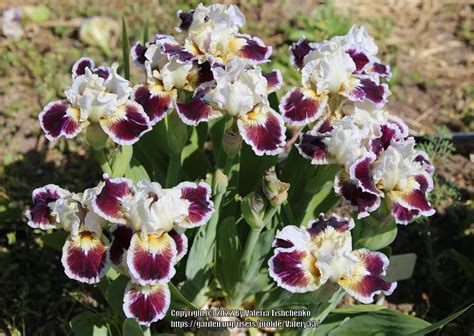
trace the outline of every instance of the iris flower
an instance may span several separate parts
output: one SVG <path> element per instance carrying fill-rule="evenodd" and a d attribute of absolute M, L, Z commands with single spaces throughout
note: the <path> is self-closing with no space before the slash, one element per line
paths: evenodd
<path fill-rule="evenodd" d="M 256 64 L 266 62 L 271 54 L 272 48 L 267 46 L 258 38 L 245 34 L 239 33 L 239 29 L 245 24 L 245 18 L 243 14 L 236 5 L 232 5 L 214 4 L 207 7 L 200 3 L 196 9 L 187 13 L 182 11 L 178 12 L 178 17 L 182 20 L 177 30 L 186 33 L 185 48 L 191 53 L 195 55 L 201 62 L 208 61 L 213 65 L 217 64 L 224 65 L 235 59 L 239 59 L 248 63 Z"/>
<path fill-rule="evenodd" d="M 33 190 L 33 207 L 26 213 L 29 227 L 45 230 L 50 229 L 64 229 L 69 235 L 63 248 L 61 261 L 68 277 L 84 283 L 98 283 L 109 267 L 108 247 L 109 243 L 102 231 L 108 223 L 96 213 L 92 206 L 92 200 L 97 190 L 92 188 L 78 194 L 72 193 L 53 184 Z"/>
<path fill-rule="evenodd" d="M 353 26 L 345 36 L 337 36 L 321 43 L 311 43 L 304 38 L 290 46 L 290 54 L 292 63 L 297 70 L 301 71 L 302 77 L 302 86 L 290 90 L 282 99 L 280 103 L 280 110 L 286 122 L 299 127 L 340 113 L 339 106 L 350 104 L 365 104 L 380 108 L 386 104 L 389 93 L 388 87 L 385 83 L 381 84 L 380 79 L 391 75 L 389 67 L 380 63 L 376 56 L 378 49 L 373 40 L 364 28 Z"/>
<path fill-rule="evenodd" d="M 96 67 L 92 59 L 83 57 L 76 62 L 72 69 L 72 85 L 64 91 L 67 99 L 48 103 L 39 116 L 41 127 L 47 139 L 51 141 L 55 140 L 62 136 L 73 138 L 89 125 L 99 125 L 106 134 L 116 143 L 122 145 L 130 145 L 139 140 L 140 136 L 151 129 L 150 120 L 141 105 L 130 99 L 132 89 L 129 85 L 129 81 L 117 74 L 118 65 L 114 64 L 110 67 Z"/>
<path fill-rule="evenodd" d="M 104 180 L 92 201 L 94 209 L 105 219 L 116 224 L 110 249 L 110 259 L 113 265 L 129 275 L 132 280 L 126 290 L 124 301 L 124 312 L 129 317 L 136 317 L 141 324 L 147 325 L 164 317 L 169 306 L 170 298 L 168 283 L 175 274 L 175 265 L 187 253 L 187 239 L 181 230 L 203 225 L 207 222 L 214 211 L 210 186 L 203 182 L 197 184 L 188 182 L 184 182 L 171 189 L 163 189 L 158 183 L 145 181 L 135 184 L 130 180 L 123 178 L 110 179 L 104 174 Z"/>
<path fill-rule="evenodd" d="M 199 87 L 191 100 L 185 103 L 177 103 L 177 111 L 183 121 L 190 125 L 196 125 L 201 122 L 216 118 L 226 114 L 234 118 L 239 132 L 245 142 L 250 145 L 257 155 L 272 155 L 281 152 L 285 142 L 285 132 L 284 121 L 280 114 L 271 108 L 268 99 L 268 94 L 278 89 L 281 85 L 281 77 L 279 72 L 275 70 L 267 74 L 263 73 L 258 66 L 249 66 L 239 60 L 235 60 L 222 67 L 216 67 L 212 69 L 214 80 Z"/>
<path fill-rule="evenodd" d="M 428 200 L 428 195 L 434 186 L 432 176 L 434 169 L 426 153 L 415 149 L 414 139 L 408 135 L 408 128 L 402 120 L 384 111 L 369 112 L 355 107 L 353 113 L 333 122 L 321 121 L 310 131 L 301 135 L 298 149 L 304 157 L 310 159 L 313 164 L 318 165 L 333 163 L 340 165 L 342 169 L 336 176 L 335 191 L 351 202 L 358 212 L 358 217 L 362 218 L 379 208 L 382 198 L 387 197 L 397 224 L 407 224 L 413 219 L 420 216 L 430 216 L 435 213 Z"/>
<path fill-rule="evenodd" d="M 366 249 L 352 250 L 352 239 L 350 231 L 354 226 L 353 220 L 338 217 L 333 215 L 326 219 L 322 214 L 319 219 L 310 222 L 306 228 L 299 228 L 295 226 L 287 226 L 278 232 L 273 243 L 274 253 L 269 260 L 269 274 L 277 283 L 281 287 L 293 293 L 304 293 L 316 290 L 328 282 L 338 284 L 349 294 L 364 303 L 372 303 L 374 295 L 382 293 L 389 295 L 396 289 L 397 282 L 390 283 L 383 280 L 388 263 L 388 259 L 384 254 L 377 252 L 372 252 Z"/>

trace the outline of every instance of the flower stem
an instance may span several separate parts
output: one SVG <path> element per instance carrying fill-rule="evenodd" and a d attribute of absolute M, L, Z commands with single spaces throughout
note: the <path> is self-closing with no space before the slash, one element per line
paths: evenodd
<path fill-rule="evenodd" d="M 181 153 L 171 153 L 170 157 L 167 174 L 166 179 L 166 187 L 169 188 L 173 187 L 178 183 L 180 171 L 181 169 Z"/>
<path fill-rule="evenodd" d="M 262 229 L 251 229 L 248 235 L 245 245 L 242 257 L 240 264 L 238 268 L 239 280 L 229 295 L 227 301 L 228 305 L 235 308 L 240 307 L 243 300 L 246 296 L 248 292 L 246 284 L 251 283 L 251 282 L 255 275 L 253 272 L 249 272 L 253 255 L 254 249 L 259 238 L 261 233 Z"/>
<path fill-rule="evenodd" d="M 108 161 L 106 157 L 105 153 L 103 149 L 98 149 L 100 150 L 94 150 L 94 153 L 99 164 L 101 166 L 102 172 L 107 174 L 110 176 L 112 176 L 112 170 Z"/>

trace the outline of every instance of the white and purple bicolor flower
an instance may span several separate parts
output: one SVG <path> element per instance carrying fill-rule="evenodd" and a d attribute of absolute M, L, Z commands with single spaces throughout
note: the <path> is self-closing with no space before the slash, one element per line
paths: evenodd
<path fill-rule="evenodd" d="M 349 103 L 357 105 L 370 103 L 375 107 L 380 108 L 386 104 L 389 91 L 387 84 L 380 84 L 380 78 L 391 76 L 389 67 L 381 64 L 376 56 L 378 49 L 373 40 L 363 27 L 354 27 L 344 36 L 338 36 L 321 43 L 311 43 L 304 38 L 290 46 L 290 52 L 291 60 L 296 69 L 302 72 L 302 87 L 293 88 L 283 97 L 280 103 L 280 109 L 286 122 L 292 125 L 299 126 L 306 125 L 337 112 L 339 105 Z M 331 111 L 326 111 L 329 105 Z"/>
<path fill-rule="evenodd" d="M 105 274 L 110 266 L 108 254 L 108 239 L 102 234 L 102 230 L 108 223 L 94 212 L 91 202 L 96 189 L 94 188 L 88 189 L 77 195 L 52 184 L 33 190 L 33 206 L 26 213 L 29 227 L 45 230 L 53 228 L 58 229 L 62 228 L 69 233 L 62 251 L 61 261 L 68 277 L 84 283 L 97 283 Z"/>
<path fill-rule="evenodd" d="M 154 42 L 149 42 L 144 45 L 138 42 L 131 48 L 132 60 L 136 65 L 145 69 L 147 78 L 147 84 L 138 85 L 134 88 L 133 99 L 143 107 L 150 120 L 153 125 L 161 120 L 171 111 L 175 104 L 178 90 L 194 91 L 196 87 L 213 79 L 210 64 L 206 62 L 199 63 L 197 57 L 189 52 L 175 40 L 172 36 L 164 35 L 156 35 Z"/>
<path fill-rule="evenodd" d="M 376 154 L 386 149 L 392 142 L 404 140 L 408 137 L 408 128 L 404 122 L 399 118 L 394 116 L 383 110 L 371 111 L 370 112 L 359 108 L 354 108 L 346 115 L 339 119 L 328 117 L 319 121 L 311 130 L 300 135 L 300 142 L 297 147 L 301 155 L 310 160 L 316 165 L 335 163 L 345 167 L 347 171 L 356 159 L 368 152 L 372 152 Z"/>
<path fill-rule="evenodd" d="M 273 245 L 275 249 L 273 255 L 269 260 L 269 274 L 277 283 L 281 287 L 293 293 L 303 293 L 316 290 L 328 282 L 338 284 L 349 294 L 364 304 L 373 302 L 374 295 L 382 293 L 389 295 L 396 289 L 397 282 L 388 283 L 383 279 L 388 263 L 388 259 L 384 254 L 363 249 L 352 250 L 352 237 L 350 231 L 354 226 L 353 220 L 331 215 L 328 219 L 321 214 L 319 219 L 311 221 L 306 228 L 299 228 L 295 226 L 287 226 L 277 233 Z"/>
<path fill-rule="evenodd" d="M 95 67 L 93 59 L 83 57 L 74 64 L 72 71 L 72 86 L 65 90 L 66 99 L 49 103 L 39 115 L 40 124 L 48 140 L 52 141 L 62 136 L 73 138 L 90 124 L 98 124 L 107 135 L 116 143 L 122 145 L 129 145 L 134 143 L 145 133 L 151 129 L 150 120 L 141 105 L 131 100 L 130 97 L 132 90 L 129 85 L 129 81 L 117 74 L 117 63 L 109 67 Z"/>
<path fill-rule="evenodd" d="M 415 150 L 413 137 L 409 137 L 408 128 L 402 120 L 384 111 L 366 111 L 355 107 L 350 114 L 334 121 L 329 119 L 321 120 L 309 132 L 301 134 L 300 141 L 297 147 L 301 155 L 316 165 L 322 165 L 332 163 L 340 165 L 342 168 L 336 177 L 335 186 L 335 191 L 349 201 L 358 213 L 358 218 L 363 218 L 380 207 L 382 197 L 388 197 L 392 208 L 392 213 L 397 223 L 404 224 L 421 215 L 428 216 L 432 215 L 434 211 L 428 201 L 428 193 L 432 190 L 433 184 L 432 176 L 434 169 L 426 153 Z"/>
<path fill-rule="evenodd" d="M 432 167 L 429 161 L 418 161 L 425 154 L 415 150 L 415 140 L 411 137 L 403 141 L 394 142 L 383 151 L 376 155 L 370 152 L 360 158 L 351 166 L 349 175 L 350 179 L 338 177 L 336 190 L 353 203 L 360 202 L 353 195 L 361 194 L 363 199 L 373 198 L 375 202 L 380 202 L 380 197 L 387 197 L 390 202 L 392 214 L 398 224 L 408 224 L 411 220 L 420 216 L 432 216 L 435 212 L 428 200 L 428 193 L 433 190 Z M 355 185 L 357 192 L 351 193 Z"/>
<path fill-rule="evenodd" d="M 175 274 L 175 265 L 186 254 L 188 245 L 186 235 L 180 232 L 184 229 L 205 225 L 214 211 L 210 186 L 204 182 L 196 183 L 184 182 L 171 189 L 163 189 L 158 183 L 145 181 L 135 184 L 130 180 L 123 178 L 110 179 L 104 174 L 104 182 L 98 186 L 98 191 L 93 200 L 93 208 L 105 219 L 116 224 L 109 252 L 111 263 L 120 270 L 126 270 L 133 282 L 127 287 L 124 299 L 124 311 L 128 317 L 136 317 L 141 324 L 148 325 L 164 316 L 170 304 L 168 283 Z"/>
<path fill-rule="evenodd" d="M 183 122 L 189 125 L 193 125 L 228 114 L 236 120 L 238 130 L 245 142 L 250 145 L 257 155 L 273 155 L 281 152 L 285 142 L 285 129 L 283 119 L 280 114 L 271 108 L 268 99 L 268 94 L 278 89 L 281 85 L 281 74 L 276 70 L 265 75 L 258 66 L 249 66 L 239 60 L 235 60 L 222 67 L 216 67 L 212 68 L 214 80 L 198 88 L 193 98 L 189 102 L 177 104 L 177 111 Z"/>
<path fill-rule="evenodd" d="M 266 45 L 258 38 L 245 34 L 239 33 L 239 29 L 245 24 L 245 18 L 243 14 L 236 5 L 232 5 L 214 4 L 207 7 L 200 3 L 196 9 L 186 13 L 179 10 L 178 18 L 182 21 L 176 30 L 187 33 L 185 44 L 185 48 L 191 53 L 195 55 L 199 58 L 200 62 L 208 61 L 213 65 L 217 64 L 224 65 L 235 59 L 239 59 L 247 63 L 254 64 L 262 63 L 267 61 L 271 54 L 272 48 Z"/>

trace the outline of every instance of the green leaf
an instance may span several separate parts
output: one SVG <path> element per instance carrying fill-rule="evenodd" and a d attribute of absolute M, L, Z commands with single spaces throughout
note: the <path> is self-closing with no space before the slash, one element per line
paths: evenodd
<path fill-rule="evenodd" d="M 313 218 L 321 212 L 330 208 L 339 198 L 334 192 L 329 184 L 333 181 L 336 174 L 340 168 L 336 165 L 329 165 L 316 167 L 312 165 L 298 153 L 297 149 L 293 148 L 285 161 L 285 165 L 282 173 L 281 180 L 290 183 L 288 201 L 294 215 L 296 223 L 305 225 L 308 220 Z"/>
<path fill-rule="evenodd" d="M 254 294 L 264 289 L 266 282 L 261 280 L 260 278 L 258 283 L 253 283 L 257 278 L 259 271 L 267 256 L 271 248 L 275 233 L 275 229 L 260 232 L 251 254 L 249 259 L 245 260 L 245 247 L 242 259 L 240 262 L 240 267 L 234 267 L 233 272 L 238 272 L 240 277 L 239 280 L 232 290 L 228 299 L 228 302 L 231 306 L 236 307 L 240 306 L 241 302 L 249 296 Z M 253 234 L 257 232 L 256 230 L 251 230 L 247 239 L 251 239 Z"/>
<path fill-rule="evenodd" d="M 465 308 L 455 313 L 454 313 L 442 320 L 434 323 L 430 326 L 409 335 L 410 336 L 420 336 L 425 335 L 431 332 L 441 328 L 464 313 L 470 309 L 474 306 L 474 304 L 471 304 Z"/>
<path fill-rule="evenodd" d="M 417 256 L 413 253 L 406 254 L 396 255 L 389 257 L 389 265 L 385 277 L 385 281 L 391 282 L 409 279 L 412 277 L 415 267 L 416 260 Z"/>
<path fill-rule="evenodd" d="M 124 336 L 143 336 L 145 335 L 143 331 L 135 318 L 128 318 L 124 321 L 122 329 L 123 333 Z"/>
<path fill-rule="evenodd" d="M 179 301 L 185 304 L 187 308 L 190 308 L 194 310 L 198 310 L 198 308 L 191 302 L 178 290 L 174 284 L 170 282 L 168 285 L 171 293 L 172 302 Z"/>
<path fill-rule="evenodd" d="M 165 177 L 164 173 L 167 169 L 169 160 L 166 137 L 166 128 L 163 122 L 156 124 L 151 131 L 143 135 L 134 147 L 134 156 L 143 166 L 146 170 L 152 181 L 156 181 L 163 185 L 165 182 Z"/>
<path fill-rule="evenodd" d="M 257 309 L 274 309 L 297 305 L 302 306 L 308 306 L 317 303 L 317 304 L 331 301 L 334 296 L 337 292 L 337 287 L 330 283 L 326 283 L 326 284 L 314 291 L 306 293 L 292 293 L 279 287 L 276 287 L 270 291 L 268 291 L 257 296 Z"/>
<path fill-rule="evenodd" d="M 91 312 L 83 312 L 73 318 L 70 322 L 70 326 L 75 336 L 108 336 L 108 329 L 105 320 L 106 320 L 104 316 L 100 314 L 96 314 Z"/>
<path fill-rule="evenodd" d="M 277 155 L 272 156 L 268 155 L 264 156 L 257 156 L 251 148 L 243 141 L 241 151 L 240 165 L 239 180 L 239 195 L 245 195 L 254 190 L 255 186 L 261 183 L 265 170 L 275 165 L 277 161 Z"/>
<path fill-rule="evenodd" d="M 125 146 L 121 146 L 120 150 L 115 158 L 112 169 L 113 175 L 111 176 L 115 178 L 119 177 L 123 177 L 125 173 L 129 168 L 130 162 L 132 158 L 133 152 L 133 147 L 130 145 L 123 145 Z"/>
<path fill-rule="evenodd" d="M 355 243 L 354 249 L 365 248 L 372 250 L 379 250 L 384 248 L 391 244 L 395 239 L 397 235 L 397 226 L 392 216 L 390 215 L 382 219 L 378 219 L 373 215 L 372 215 L 360 220 L 355 219 L 356 225 L 353 232 L 353 239 Z"/>
<path fill-rule="evenodd" d="M 279 102 L 278 97 L 276 93 L 277 92 L 272 92 L 268 97 L 269 102 L 271 107 L 272 108 L 277 111 L 279 110 Z"/>
<path fill-rule="evenodd" d="M 130 49 L 126 23 L 124 17 L 122 17 L 122 57 L 123 55 L 122 63 L 124 78 L 128 80 L 130 80 L 130 72 L 129 53 Z"/>
<path fill-rule="evenodd" d="M 185 272 L 187 280 L 184 283 L 181 289 L 185 296 L 195 303 L 198 307 L 205 303 L 206 298 L 204 294 L 208 291 L 208 287 L 210 276 L 210 270 L 214 248 L 216 227 L 210 228 L 209 224 L 199 227 L 188 255 Z"/>
<path fill-rule="evenodd" d="M 468 258 L 454 250 L 452 252 L 455 259 L 458 264 L 469 278 L 472 281 L 474 281 L 474 265 Z"/>
<path fill-rule="evenodd" d="M 41 236 L 41 239 L 45 245 L 54 249 L 61 252 L 65 242 L 68 235 L 68 233 L 64 231 L 54 231 L 53 233 L 47 234 Z"/>
<path fill-rule="evenodd" d="M 222 148 L 222 140 L 226 125 L 228 121 L 228 116 L 223 117 L 219 118 L 209 121 L 209 133 L 211 137 L 212 145 L 213 155 L 218 167 L 223 168 L 225 163 L 226 156 Z"/>
<path fill-rule="evenodd" d="M 145 168 L 141 165 L 139 161 L 133 158 L 132 159 L 128 168 L 126 172 L 125 173 L 125 177 L 131 179 L 136 183 L 142 180 L 146 180 L 149 181 L 151 180 Z"/>
<path fill-rule="evenodd" d="M 332 313 L 349 314 L 356 314 L 366 312 L 378 311 L 381 310 L 386 309 L 386 307 L 380 305 L 372 304 L 368 304 L 364 305 L 358 304 L 360 305 L 355 305 L 347 307 L 336 309 L 333 310 Z"/>
<path fill-rule="evenodd" d="M 339 303 L 342 299 L 344 297 L 345 293 L 342 289 L 343 288 L 338 288 L 333 294 L 330 299 L 326 300 L 323 301 L 323 302 L 318 308 L 317 312 L 313 315 L 314 319 L 318 320 L 320 323 L 326 319 L 326 318 L 329 314 Z"/>
<path fill-rule="evenodd" d="M 216 270 L 218 280 L 222 285 L 224 290 L 229 293 L 234 286 L 238 279 L 238 272 L 236 272 L 236 265 L 238 265 L 242 251 L 239 240 L 236 223 L 234 217 L 227 217 L 219 224 L 217 234 L 217 247 Z"/>
<path fill-rule="evenodd" d="M 212 171 L 212 167 L 209 161 L 204 153 L 201 148 L 199 136 L 197 128 L 193 128 L 190 139 L 188 143 L 183 150 L 182 155 L 182 162 L 183 170 L 189 179 L 192 180 L 200 179 L 204 178 L 207 173 Z"/>
<path fill-rule="evenodd" d="M 318 215 L 314 213 L 318 207 L 333 191 L 333 181 L 329 180 L 321 186 L 320 190 L 316 193 L 315 193 L 307 207 L 305 211 L 305 215 L 299 224 L 305 226 L 310 220 L 314 219 Z"/>
<path fill-rule="evenodd" d="M 392 310 L 386 309 L 381 310 L 373 310 L 363 313 L 349 312 L 351 313 L 339 313 L 331 314 L 325 322 L 316 331 L 315 335 L 346 336 L 365 336 L 370 335 L 385 336 L 405 336 L 428 327 L 431 324 L 418 318 Z M 325 323 L 332 324 L 330 330 L 324 330 Z M 336 325 L 339 320 L 340 325 Z"/>
<path fill-rule="evenodd" d="M 106 291 L 106 298 L 108 303 L 115 315 L 119 316 L 123 318 L 125 317 L 123 310 L 123 300 L 125 289 L 129 281 L 129 279 L 123 275 L 120 275 L 118 278 L 111 282 Z"/>
<path fill-rule="evenodd" d="M 147 19 L 145 23 L 145 25 L 143 35 L 143 44 L 146 44 L 148 42 L 149 36 L 149 20 Z"/>

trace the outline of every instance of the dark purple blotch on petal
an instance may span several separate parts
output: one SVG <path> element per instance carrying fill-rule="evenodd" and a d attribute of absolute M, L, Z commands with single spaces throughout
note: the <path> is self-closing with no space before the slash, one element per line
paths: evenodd
<path fill-rule="evenodd" d="M 277 116 L 271 112 L 267 112 L 266 119 L 263 124 L 254 124 L 246 123 L 239 124 L 240 132 L 245 142 L 250 145 L 257 155 L 268 154 L 275 154 L 284 144 L 285 130 Z"/>
<path fill-rule="evenodd" d="M 355 182 L 350 180 L 349 176 L 345 176 L 342 173 L 338 179 L 338 184 L 336 187 L 336 191 L 344 197 L 344 199 L 348 200 L 352 206 L 356 207 L 360 214 L 366 214 L 376 209 L 380 202 L 380 197 L 371 193 L 365 192 L 360 188 L 359 188 Z"/>
<path fill-rule="evenodd" d="M 303 68 L 304 64 L 304 57 L 310 52 L 315 49 L 311 46 L 306 38 L 302 38 L 302 39 L 295 43 L 290 46 L 290 54 L 293 65 L 298 69 L 299 69 Z"/>
<path fill-rule="evenodd" d="M 395 203 L 392 204 L 392 214 L 394 217 L 397 223 L 403 224 L 407 224 L 413 219 L 419 216 L 420 215 L 420 211 L 415 209 L 409 209 L 395 202 Z"/>
<path fill-rule="evenodd" d="M 29 215 L 31 219 L 32 223 L 40 228 L 46 226 L 51 225 L 52 221 L 51 214 L 51 210 L 49 207 L 49 203 L 53 202 L 59 199 L 60 197 L 56 190 L 50 186 L 46 186 L 41 188 L 34 194 L 33 203 L 33 207 L 29 211 Z"/>
<path fill-rule="evenodd" d="M 132 46 L 131 51 L 132 59 L 135 64 L 142 66 L 146 65 L 145 64 L 146 59 L 145 54 L 148 48 L 140 43 L 141 42 L 137 42 Z"/>
<path fill-rule="evenodd" d="M 379 154 L 382 151 L 387 149 L 393 140 L 399 140 L 397 130 L 394 129 L 388 125 L 385 124 L 380 126 L 381 132 L 381 136 L 373 140 L 371 144 L 372 150 L 375 154 Z"/>
<path fill-rule="evenodd" d="M 362 51 L 354 49 L 350 49 L 346 51 L 352 59 L 354 62 L 356 66 L 356 72 L 360 73 L 369 62 L 369 59 L 366 54 Z"/>
<path fill-rule="evenodd" d="M 282 84 L 282 80 L 280 72 L 276 70 L 274 70 L 268 73 L 262 73 L 263 77 L 267 80 L 267 84 L 269 91 L 273 91 L 278 89 L 281 85 Z"/>
<path fill-rule="evenodd" d="M 204 62 L 198 65 L 199 68 L 198 73 L 198 78 L 197 85 L 198 85 L 212 81 L 214 79 L 213 74 L 210 63 L 207 61 Z"/>
<path fill-rule="evenodd" d="M 113 238 L 111 245 L 109 249 L 109 257 L 113 264 L 120 265 L 122 261 L 122 258 L 126 250 L 128 250 L 133 233 L 133 230 L 129 227 L 125 225 L 117 225 L 116 229 L 112 232 Z"/>
<path fill-rule="evenodd" d="M 186 124 L 195 125 L 203 121 L 208 120 L 210 116 L 213 112 L 213 108 L 211 106 L 204 98 L 209 89 L 207 88 L 200 88 L 202 89 L 197 89 L 196 93 L 190 101 L 183 103 L 177 102 L 177 111 L 178 113 Z"/>
<path fill-rule="evenodd" d="M 260 39 L 246 35 L 238 35 L 238 37 L 243 39 L 247 42 L 239 51 L 241 57 L 257 62 L 263 62 L 269 57 L 271 52 L 271 48 L 265 45 Z"/>
<path fill-rule="evenodd" d="M 156 285 L 146 289 L 141 287 L 138 285 L 128 285 L 130 286 L 125 294 L 124 301 L 124 310 L 127 316 L 136 318 L 140 324 L 147 326 L 156 321 L 164 317 L 169 307 L 170 294 L 167 285 Z"/>
<path fill-rule="evenodd" d="M 312 239 L 316 237 L 321 233 L 325 231 L 329 227 L 333 227 L 336 231 L 343 232 L 352 229 L 353 222 L 349 219 L 343 218 L 338 218 L 337 216 L 333 215 L 326 219 L 322 213 L 317 220 L 311 221 L 308 226 L 307 230 L 310 235 Z"/>
<path fill-rule="evenodd" d="M 357 287 L 356 291 L 365 297 L 370 297 L 376 292 L 381 291 L 386 292 L 390 292 L 392 288 L 392 283 L 384 281 L 379 275 L 370 274 L 365 276 L 361 281 Z"/>
<path fill-rule="evenodd" d="M 315 120 L 319 116 L 320 112 L 321 102 L 315 97 L 309 97 L 304 94 L 301 89 L 296 88 L 291 91 L 283 98 L 281 103 L 280 108 L 284 117 L 291 123 L 302 124 L 308 123 Z"/>
<path fill-rule="evenodd" d="M 191 25 L 193 20 L 194 10 L 192 10 L 189 12 L 179 11 L 178 13 L 178 17 L 181 21 L 180 25 L 179 25 L 178 29 L 183 32 L 183 31 L 187 31 Z"/>
<path fill-rule="evenodd" d="M 86 74 L 85 73 L 85 69 L 88 68 L 92 70 L 93 70 L 94 66 L 94 61 L 91 59 L 87 57 L 82 57 L 74 64 L 72 70 L 73 74 L 73 78 L 74 77 Z"/>
<path fill-rule="evenodd" d="M 105 66 L 100 66 L 98 67 L 93 69 L 92 72 L 102 78 L 106 80 L 109 77 L 110 73 L 110 68 Z"/>
<path fill-rule="evenodd" d="M 295 250 L 289 252 L 287 251 L 279 251 L 277 250 L 271 260 L 270 266 L 274 274 L 282 284 L 291 287 L 299 287 L 304 288 L 311 284 L 313 280 L 308 272 L 303 269 L 301 262 L 307 256 L 307 252 Z"/>
<path fill-rule="evenodd" d="M 80 123 L 73 118 L 68 114 L 69 105 L 63 101 L 59 101 L 48 104 L 42 112 L 39 117 L 42 128 L 45 133 L 46 137 L 50 140 L 54 140 L 63 135 L 67 137 L 71 137 L 77 134 L 81 126 Z"/>
<path fill-rule="evenodd" d="M 312 135 L 308 133 L 304 133 L 301 137 L 301 140 L 298 146 L 300 153 L 307 158 L 312 160 L 319 161 L 326 159 L 327 154 L 326 151 L 326 145 L 323 140 L 328 136 L 320 135 Z"/>
<path fill-rule="evenodd" d="M 115 220 L 120 221 L 122 220 L 122 215 L 121 211 L 122 205 L 122 198 L 130 192 L 130 187 L 127 181 L 121 180 L 110 179 L 107 177 L 105 177 L 104 185 L 99 194 L 95 197 L 93 201 L 99 212 L 104 218 L 113 221 Z"/>
<path fill-rule="evenodd" d="M 175 242 L 177 251 L 177 257 L 178 261 L 186 254 L 188 246 L 188 243 L 186 235 L 178 233 L 176 230 L 172 229 L 172 230 L 168 232 L 168 233 Z"/>
<path fill-rule="evenodd" d="M 150 130 L 149 119 L 141 106 L 136 103 L 128 103 L 125 107 L 125 112 L 123 116 L 110 120 L 106 120 L 104 131 L 116 142 L 123 144 L 132 144 L 139 140 L 140 136 L 144 133 Z"/>
<path fill-rule="evenodd" d="M 190 62 L 196 58 L 197 57 L 188 51 L 182 46 L 178 44 L 172 43 L 164 43 L 162 44 L 163 50 L 163 52 L 171 57 L 176 56 L 178 61 L 182 63 Z"/>
<path fill-rule="evenodd" d="M 148 235 L 148 242 L 143 243 L 137 234 L 133 237 L 128 253 L 128 259 L 127 264 L 133 268 L 132 274 L 139 279 L 141 284 L 148 283 L 155 283 L 167 280 L 174 274 L 174 265 L 176 261 L 177 251 L 174 242 L 168 234 L 167 232 L 160 236 L 156 235 Z M 157 253 L 151 253 L 150 251 L 142 249 L 148 244 L 159 244 L 163 246 Z M 153 242 L 156 240 L 160 240 L 160 242 Z"/>
<path fill-rule="evenodd" d="M 354 88 L 351 94 L 355 99 L 360 101 L 365 99 L 369 100 L 375 104 L 378 105 L 385 103 L 386 96 L 388 92 L 386 86 L 381 84 L 378 84 L 372 80 L 367 78 L 362 78 L 358 86 Z"/>
<path fill-rule="evenodd" d="M 135 101 L 141 105 L 148 116 L 152 125 L 159 121 L 163 119 L 166 114 L 170 109 L 172 105 L 173 101 L 172 97 L 167 94 L 159 94 L 155 95 L 151 94 L 149 87 L 145 85 L 141 85 L 135 89 L 134 93 L 134 97 Z"/>
<path fill-rule="evenodd" d="M 379 192 L 376 187 L 373 180 L 371 169 L 371 165 L 374 160 L 373 154 L 371 155 L 366 155 L 360 159 L 354 162 L 350 168 L 351 176 L 358 184 L 360 188 L 366 192 L 371 193 L 375 195 L 379 195 Z"/>
<path fill-rule="evenodd" d="M 76 237 L 69 238 L 66 242 L 63 252 L 62 262 L 68 276 L 81 282 L 96 283 L 99 281 L 107 265 L 107 247 L 91 232 L 83 231 Z M 90 239 L 90 243 L 84 243 L 88 246 L 85 249 L 82 245 L 82 241 Z"/>
<path fill-rule="evenodd" d="M 282 239 L 280 238 L 276 238 L 273 243 L 273 245 L 274 247 L 289 248 L 293 247 L 295 245 L 289 240 Z"/>
<path fill-rule="evenodd" d="M 373 69 L 371 70 L 381 76 L 389 78 L 391 77 L 391 71 L 389 66 L 379 63 L 377 63 L 377 62 L 373 64 Z"/>
<path fill-rule="evenodd" d="M 194 186 L 186 186 L 181 189 L 181 198 L 186 200 L 190 203 L 189 207 L 187 221 L 191 223 L 200 223 L 204 218 L 208 217 L 213 210 L 212 206 L 209 200 L 210 194 L 210 190 L 206 187 L 199 185 Z"/>

